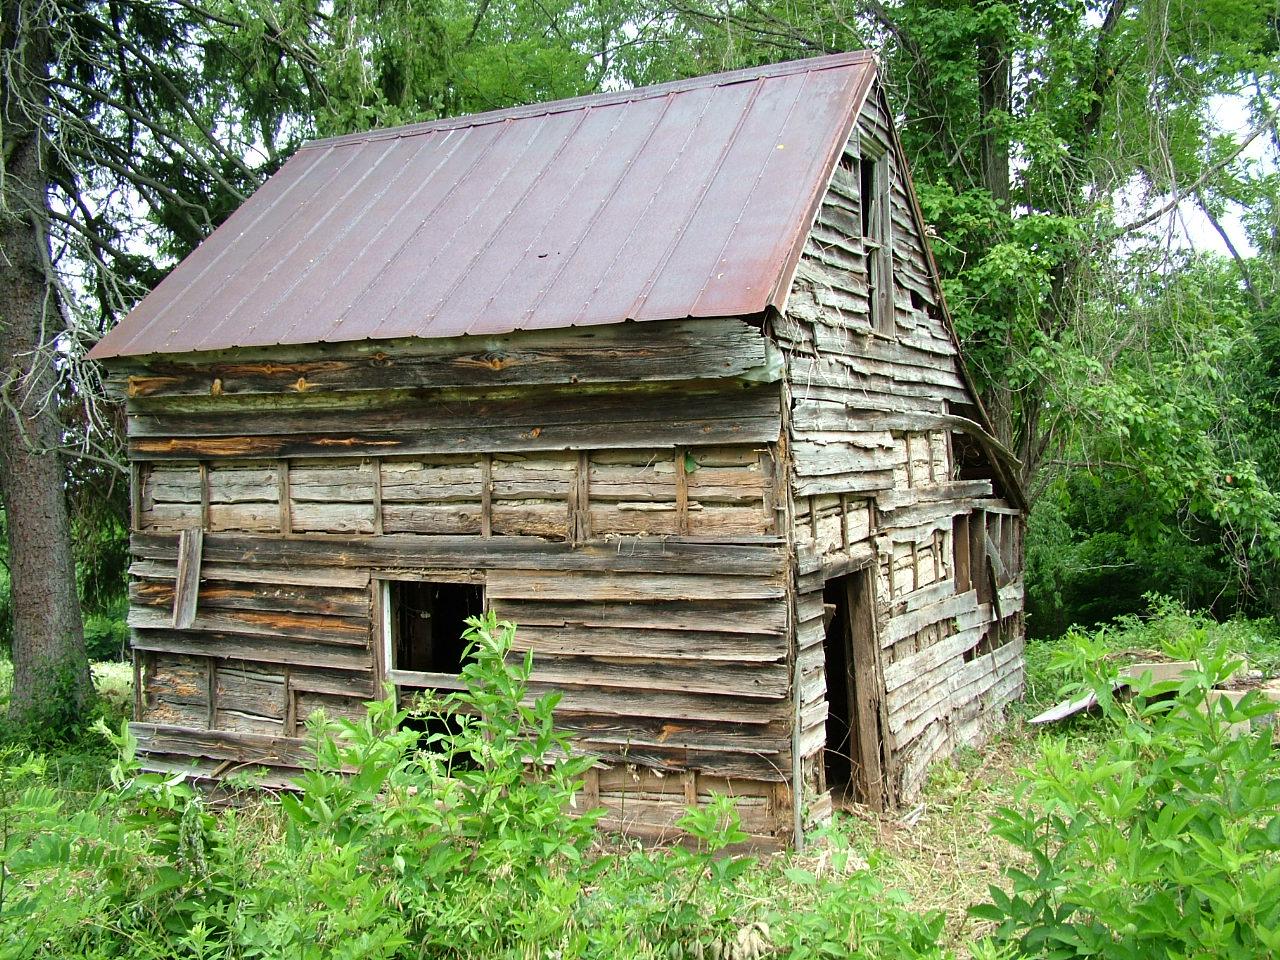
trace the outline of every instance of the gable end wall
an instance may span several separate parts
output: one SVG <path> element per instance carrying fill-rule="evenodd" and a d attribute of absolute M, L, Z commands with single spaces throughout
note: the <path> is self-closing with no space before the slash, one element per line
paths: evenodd
<path fill-rule="evenodd" d="M 978 448 L 953 431 L 975 409 L 944 314 L 882 94 L 873 88 L 835 174 L 802 255 L 785 314 L 774 319 L 771 334 L 785 357 L 790 442 L 793 536 L 800 559 L 796 584 L 799 753 L 802 757 L 804 800 L 810 819 L 821 819 L 831 809 L 823 763 L 827 713 L 822 592 L 825 574 L 874 563 L 879 663 L 867 666 L 878 678 L 886 801 L 906 801 L 921 790 L 928 765 L 963 744 L 978 744 L 993 717 L 1023 690 L 1021 512 L 997 494 L 996 473 L 988 468 L 960 479 L 960 450 Z M 866 250 L 863 244 L 857 159 L 859 151 L 889 152 L 892 169 L 893 330 L 873 330 Z M 974 554 L 979 571 L 966 570 L 969 543 L 955 545 L 972 522 L 974 533 L 987 526 L 1008 562 L 991 588 L 990 564 Z"/>

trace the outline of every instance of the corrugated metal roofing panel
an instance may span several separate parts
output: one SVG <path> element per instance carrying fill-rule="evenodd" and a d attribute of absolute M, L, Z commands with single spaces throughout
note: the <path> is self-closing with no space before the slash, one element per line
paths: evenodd
<path fill-rule="evenodd" d="M 750 315 L 782 303 L 805 235 L 874 72 L 871 55 L 856 52 L 646 88 L 326 140 L 306 145 L 93 349 L 92 358 L 286 344 L 461 335 L 692 316 Z"/>

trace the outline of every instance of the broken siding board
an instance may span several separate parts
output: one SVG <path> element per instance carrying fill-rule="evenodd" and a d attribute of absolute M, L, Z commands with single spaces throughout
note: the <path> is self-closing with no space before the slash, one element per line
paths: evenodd
<path fill-rule="evenodd" d="M 192 626 L 196 615 L 200 588 L 203 530 L 199 528 L 182 530 L 179 539 L 175 587 L 173 592 L 170 625 L 181 630 Z"/>
<path fill-rule="evenodd" d="M 207 663 L 203 657 L 186 655 L 158 654 L 147 658 L 143 672 L 143 716 L 158 722 L 202 729 L 207 723 L 209 708 L 209 696 Z"/>
<path fill-rule="evenodd" d="M 716 599 L 668 600 L 639 604 L 628 601 L 581 602 L 569 601 L 552 601 L 540 598 L 512 598 L 495 605 L 501 615 L 513 620 L 523 627 L 654 630 L 688 631 L 692 634 L 764 635 L 771 637 L 786 637 L 786 607 L 783 603 L 754 600 L 720 600 Z M 741 643 L 746 647 L 751 641 L 744 639 Z"/>
<path fill-rule="evenodd" d="M 231 455 L 220 448 L 238 440 L 251 447 L 260 441 L 264 451 L 244 456 L 270 455 L 269 447 L 298 437 L 331 435 L 329 456 L 351 456 L 364 452 L 350 449 L 340 438 L 355 431 L 373 443 L 385 436 L 387 448 L 396 437 L 419 437 L 421 443 L 439 445 L 439 452 L 482 452 L 520 449 L 523 441 L 532 443 L 530 449 L 549 448 L 539 437 L 580 438 L 594 429 L 613 430 L 630 447 L 646 445 L 640 435 L 665 424 L 677 430 L 705 424 L 709 432 L 723 421 L 727 430 L 738 420 L 777 419 L 777 385 L 767 384 L 704 385 L 694 389 L 647 387 L 620 388 L 588 395 L 579 388 L 515 391 L 508 395 L 485 393 L 437 396 L 423 392 L 374 394 L 360 407 L 295 404 L 264 409 L 242 408 L 231 402 L 212 405 L 206 412 L 154 411 L 129 417 L 129 436 L 133 445 L 147 451 L 158 443 L 207 440 L 211 455 L 225 457 Z"/>
<path fill-rule="evenodd" d="M 602 689 L 585 682 L 570 684 L 562 680 L 552 684 L 534 679 L 529 686 L 530 704 L 538 696 L 552 692 L 561 694 L 557 711 L 620 718 L 623 722 L 630 718 L 648 718 L 654 720 L 680 720 L 751 725 L 766 725 L 776 718 L 771 714 L 781 709 L 776 703 L 765 698 L 737 695 L 723 696 L 690 692 L 647 690 L 629 691 L 617 688 Z"/>
<path fill-rule="evenodd" d="M 370 578 L 368 570 L 312 567 L 273 568 L 254 565 L 201 563 L 202 577 L 207 580 L 241 584 L 277 584 L 302 587 L 309 586 L 343 589 L 367 588 Z M 133 578 L 156 580 L 175 580 L 177 567 L 172 561 L 142 559 L 133 561 L 128 571 Z"/>
<path fill-rule="evenodd" d="M 535 658 L 533 679 L 554 686 L 558 684 L 579 684 L 613 688 L 662 691 L 679 690 L 697 693 L 782 699 L 790 690 L 784 662 L 742 663 L 658 659 L 635 657 L 543 655 Z"/>
<path fill-rule="evenodd" d="M 130 724 L 130 732 L 138 739 L 140 749 L 149 753 L 168 754 L 223 760 L 250 765 L 278 763 L 300 769 L 314 763 L 314 756 L 306 739 L 186 728 L 171 724 L 136 722 Z"/>
<path fill-rule="evenodd" d="M 192 631 L 208 631 L 309 640 L 331 644 L 367 646 L 369 638 L 369 618 L 325 616 L 277 611 L 259 611 L 239 609 L 199 610 L 190 625 Z M 131 607 L 128 617 L 129 627 L 137 629 L 172 629 L 172 619 L 153 607 Z"/>
<path fill-rule="evenodd" d="M 787 646 L 781 634 L 728 632 L 717 629 L 720 624 L 708 621 L 704 630 L 678 629 L 572 626 L 536 626 L 519 617 L 524 608 L 507 605 L 508 610 L 519 625 L 512 649 L 520 652 L 533 651 L 536 664 L 546 657 L 579 655 L 619 658 L 661 658 L 673 661 L 698 661 L 743 664 L 779 662 L 785 660 Z"/>

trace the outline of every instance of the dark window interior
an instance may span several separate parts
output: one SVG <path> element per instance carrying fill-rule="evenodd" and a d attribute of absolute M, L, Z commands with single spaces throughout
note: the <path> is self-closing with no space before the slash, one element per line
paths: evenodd
<path fill-rule="evenodd" d="M 465 643 L 462 637 L 468 617 L 481 615 L 484 605 L 483 588 L 475 584 L 401 581 L 390 583 L 390 591 L 393 667 L 400 670 L 453 674 L 461 673 Z"/>
<path fill-rule="evenodd" d="M 860 200 L 862 227 L 862 233 L 865 238 L 879 241 L 878 225 L 873 215 L 873 208 L 878 200 L 876 177 L 876 160 L 861 157 L 859 163 L 860 185 Z"/>

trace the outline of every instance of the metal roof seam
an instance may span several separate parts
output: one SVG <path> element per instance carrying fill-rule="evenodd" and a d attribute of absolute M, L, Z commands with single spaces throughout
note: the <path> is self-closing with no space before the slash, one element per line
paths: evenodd
<path fill-rule="evenodd" d="M 411 204 L 415 202 L 437 174 L 442 170 L 473 134 L 475 128 L 464 128 L 451 149 L 441 157 L 432 169 L 408 195 L 392 214 L 383 222 L 369 242 L 379 239 Z M 288 342 L 289 337 L 304 318 L 300 313 L 279 339 L 280 342 Z M 326 296 L 336 291 L 345 275 L 337 273 L 325 292 Z M 486 148 L 481 150 L 469 166 L 472 167 L 481 162 L 493 145 L 492 141 Z M 393 255 L 370 283 L 366 285 L 366 290 L 390 265 Z M 431 211 L 433 213 L 444 203 L 451 194 L 447 192 L 436 204 Z M 400 245 L 399 250 L 412 240 L 412 235 Z M 455 131 L 446 131 L 446 143 Z M 424 146 L 432 143 L 430 138 L 424 138 Z M 424 218 L 424 223 L 429 217 Z"/>
<path fill-rule="evenodd" d="M 383 268 L 377 272 L 361 293 L 343 311 L 334 322 L 334 329 L 343 323 L 362 295 L 375 286 L 391 267 L 393 263 L 397 262 L 406 249 L 432 221 L 428 214 L 389 258 Z M 467 172 L 457 181 L 433 207 L 433 213 L 438 210 L 451 199 L 467 177 L 492 150 L 504 134 L 499 133 L 469 167 Z M 537 131 L 534 131 L 526 142 L 524 150 L 532 143 Z M 459 224 L 450 235 L 454 237 L 463 224 Z M 514 128 L 513 124 L 507 126 L 505 133 Z M 431 264 L 439 258 L 439 250 Z M 423 269 L 429 269 L 430 265 Z"/>
<path fill-rule="evenodd" d="M 627 234 L 617 246 L 609 263 L 600 273 L 596 283 L 574 317 L 568 321 L 571 326 L 584 320 L 584 313 L 606 279 L 612 272 L 645 216 L 659 195 L 667 178 L 665 176 L 649 197 L 644 208 L 636 218 Z M 707 96 L 696 120 L 690 125 L 678 151 L 674 155 L 667 169 L 667 177 L 676 168 L 711 106 L 715 97 Z M 628 315 L 619 319 L 632 319 Z"/>
<path fill-rule="evenodd" d="M 264 319 L 277 309 L 301 286 L 311 277 L 318 265 L 324 261 L 325 256 L 344 240 L 359 221 L 359 217 L 349 219 L 342 228 L 331 235 L 324 247 L 312 261 L 309 267 L 298 271 L 297 275 L 264 307 L 259 316 Z M 386 178 L 381 188 L 375 191 L 367 206 L 371 206 L 381 199 L 431 144 L 430 138 L 423 138 L 416 151 L 408 156 L 394 175 Z M 248 325 L 247 330 L 252 331 L 257 329 L 257 322 Z"/>
<path fill-rule="evenodd" d="M 177 299 L 166 302 L 160 299 L 158 311 L 133 333 L 119 325 L 107 334 L 109 338 L 114 334 L 121 338 L 126 338 L 119 348 L 126 351 L 132 347 L 177 303 Z M 214 269 L 229 249 L 229 245 L 223 248 L 211 261 L 203 265 L 188 282 L 188 286 L 204 277 L 210 270 Z M 253 219 L 246 226 L 251 227 L 262 219 L 276 203 L 296 187 L 297 181 L 288 185 L 280 197 L 273 199 L 272 204 L 262 211 L 254 211 Z M 163 288 L 167 282 L 171 286 L 180 280 L 175 275 L 183 265 L 179 264 L 144 301 L 135 308 L 135 312 L 140 310 L 146 302 Z M 306 169 L 310 169 L 321 162 L 326 154 L 321 154 L 313 158 L 307 157 Z M 192 252 L 197 253 L 200 249 L 209 243 L 213 234 Z M 234 212 L 222 227 L 232 225 L 235 218 Z"/>
<path fill-rule="evenodd" d="M 584 162 L 573 184 L 557 204 L 555 211 L 548 216 L 540 229 L 532 234 L 519 257 L 515 258 L 503 278 L 490 293 L 480 313 L 481 317 L 504 289 L 534 246 L 545 235 L 547 228 L 555 222 L 557 217 L 563 209 L 566 201 L 580 185 L 590 168 L 599 158 L 601 154 L 612 141 L 625 117 L 625 111 L 616 111 L 617 115 L 607 135 L 599 141 L 590 159 Z M 465 332 L 470 333 L 474 324 L 470 324 Z M 584 111 L 583 123 L 585 123 L 587 111 Z M 570 136 L 576 135 L 582 124 Z"/>
<path fill-rule="evenodd" d="M 723 166 L 725 158 L 731 150 L 765 83 L 764 77 L 756 80 L 756 86 L 749 99 L 747 106 L 741 111 L 734 128 L 720 152 L 713 172 L 705 181 L 693 209 L 685 221 L 684 228 L 673 237 L 660 259 L 626 314 L 627 318 L 634 318 L 652 290 L 658 278 L 664 270 L 689 224 L 700 208 Z"/>
<path fill-rule="evenodd" d="M 774 158 L 771 150 L 765 157 L 753 180 L 751 189 L 744 198 L 736 216 L 713 262 L 713 266 L 694 298 L 690 311 L 691 315 L 698 315 L 698 308 L 709 287 L 716 276 L 715 271 L 734 240 L 744 212 L 750 203 L 769 163 Z M 809 73 L 795 95 L 783 121 L 779 128 L 780 136 L 800 100 L 811 75 Z"/>
<path fill-rule="evenodd" d="M 329 207 L 329 208 L 298 236 L 289 249 L 277 257 L 275 261 L 251 287 L 234 303 L 226 309 L 226 319 L 231 319 L 236 313 L 258 290 L 262 289 L 287 262 L 290 256 L 294 253 L 333 216 L 341 202 L 349 197 L 362 184 L 377 171 L 391 153 L 385 150 L 373 163 L 366 167 Z M 292 283 L 288 283 L 275 299 L 280 301 L 300 281 L 300 277 L 295 277 Z M 245 334 L 251 333 L 256 329 L 257 323 L 251 323 L 242 329 Z M 209 331 L 209 336 L 216 332 L 217 325 Z"/>
<path fill-rule="evenodd" d="M 508 223 L 562 153 L 568 144 L 590 115 L 590 108 L 582 111 L 573 128 L 564 137 L 516 201 L 510 207 L 498 228 L 499 230 Z M 439 317 L 441 309 L 466 280 L 486 247 L 482 247 L 471 254 L 470 258 L 454 280 L 437 299 L 436 313 L 425 318 L 426 322 Z M 398 301 L 388 310 L 388 316 L 396 310 L 417 287 L 416 283 L 409 287 Z M 376 337 L 377 332 L 385 325 L 385 320 L 373 329 L 372 336 Z"/>
<path fill-rule="evenodd" d="M 625 176 L 620 176 L 611 188 L 608 194 L 592 214 L 575 244 L 575 256 L 577 252 L 577 246 L 582 243 L 602 217 L 604 212 L 625 181 Z M 642 155 L 652 140 L 655 133 L 667 115 L 676 94 L 672 93 L 667 95 L 662 111 L 655 120 L 646 136 L 628 161 L 628 167 Z M 571 258 L 566 258 L 546 283 L 526 312 L 523 319 L 527 322 L 537 311 L 545 299 L 547 291 L 558 281 L 568 267 Z"/>
<path fill-rule="evenodd" d="M 224 291 L 227 278 L 223 278 L 223 283 L 211 289 L 206 297 L 197 304 L 188 304 L 186 313 L 181 322 L 183 325 L 190 324 L 217 295 Z M 310 185 L 309 199 L 317 195 L 344 170 L 359 159 L 353 156 L 332 170 L 319 185 Z M 258 216 L 254 223 L 259 223 L 273 210 L 279 205 L 279 201 L 293 191 L 294 186 L 305 183 L 306 177 L 298 177 L 285 193 L 278 198 Z M 229 310 L 222 319 L 204 329 L 202 343 L 209 339 L 233 317 L 233 313 Z M 179 326 L 170 331 L 162 345 L 167 346 L 183 328 Z M 260 250 L 268 244 L 271 239 L 271 235 L 264 235 L 253 250 Z M 297 208 L 286 216 L 286 221 L 297 216 Z M 228 244 L 226 251 L 232 250 L 236 244 Z M 251 235 L 247 230 L 241 236 Z M 161 313 L 154 322 L 160 322 Z"/>

